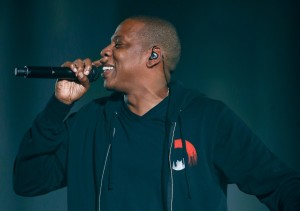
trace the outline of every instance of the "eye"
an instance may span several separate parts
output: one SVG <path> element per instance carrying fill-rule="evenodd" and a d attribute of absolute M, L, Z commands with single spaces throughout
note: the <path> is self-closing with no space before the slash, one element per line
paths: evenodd
<path fill-rule="evenodd" d="M 116 48 L 120 48 L 121 46 L 121 44 L 119 43 L 115 43 L 114 47 Z"/>
<path fill-rule="evenodd" d="M 114 42 L 114 47 L 117 49 L 123 46 L 123 43 L 121 41 L 117 40 Z"/>
<path fill-rule="evenodd" d="M 122 47 L 124 43 L 123 43 L 122 39 L 118 36 L 114 37 L 112 40 L 113 45 L 114 43 L 114 48 L 118 49 L 118 48 Z"/>

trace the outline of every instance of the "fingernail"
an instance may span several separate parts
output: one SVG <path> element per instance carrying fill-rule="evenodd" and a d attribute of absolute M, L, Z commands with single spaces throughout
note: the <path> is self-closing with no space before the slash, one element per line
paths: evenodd
<path fill-rule="evenodd" d="M 81 72 L 78 73 L 79 78 L 83 78 L 83 73 Z"/>

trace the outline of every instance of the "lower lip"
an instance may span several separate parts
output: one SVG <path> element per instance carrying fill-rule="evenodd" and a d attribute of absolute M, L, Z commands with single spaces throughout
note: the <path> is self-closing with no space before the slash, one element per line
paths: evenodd
<path fill-rule="evenodd" d="M 107 70 L 103 72 L 102 75 L 103 78 L 107 78 L 109 75 L 110 74 L 114 71 L 112 70 Z"/>

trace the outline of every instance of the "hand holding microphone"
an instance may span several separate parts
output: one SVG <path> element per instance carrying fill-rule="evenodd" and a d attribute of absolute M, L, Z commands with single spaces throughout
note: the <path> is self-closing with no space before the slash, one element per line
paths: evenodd
<path fill-rule="evenodd" d="M 97 80 L 101 74 L 99 69 L 96 68 L 102 64 L 97 61 L 96 63 L 92 63 L 90 59 L 88 58 L 84 60 L 78 59 L 73 62 L 66 62 L 60 67 L 45 67 L 31 66 L 27 66 L 20 68 L 15 68 L 15 76 L 23 76 L 26 78 L 57 78 L 55 89 L 55 95 L 57 99 L 66 104 L 71 104 L 75 101 L 81 98 L 88 90 L 90 86 L 90 82 Z"/>
<path fill-rule="evenodd" d="M 92 63 L 90 59 L 80 60 L 82 59 L 78 59 L 73 62 L 66 62 L 61 66 L 70 68 L 75 75 L 77 79 L 77 81 L 62 80 L 62 79 L 57 80 L 55 88 L 55 95 L 57 99 L 66 104 L 71 104 L 82 97 L 88 90 L 90 86 L 90 83 L 88 77 L 89 74 L 92 69 Z"/>

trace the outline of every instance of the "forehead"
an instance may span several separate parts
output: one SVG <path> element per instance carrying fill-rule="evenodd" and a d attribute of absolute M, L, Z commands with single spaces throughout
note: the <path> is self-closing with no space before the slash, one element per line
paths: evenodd
<path fill-rule="evenodd" d="M 117 28 L 115 32 L 111 38 L 111 40 L 119 39 L 120 38 L 127 39 L 134 38 L 138 36 L 138 32 L 144 27 L 144 23 L 138 21 L 136 20 L 128 19 L 124 21 L 117 27 Z"/>

